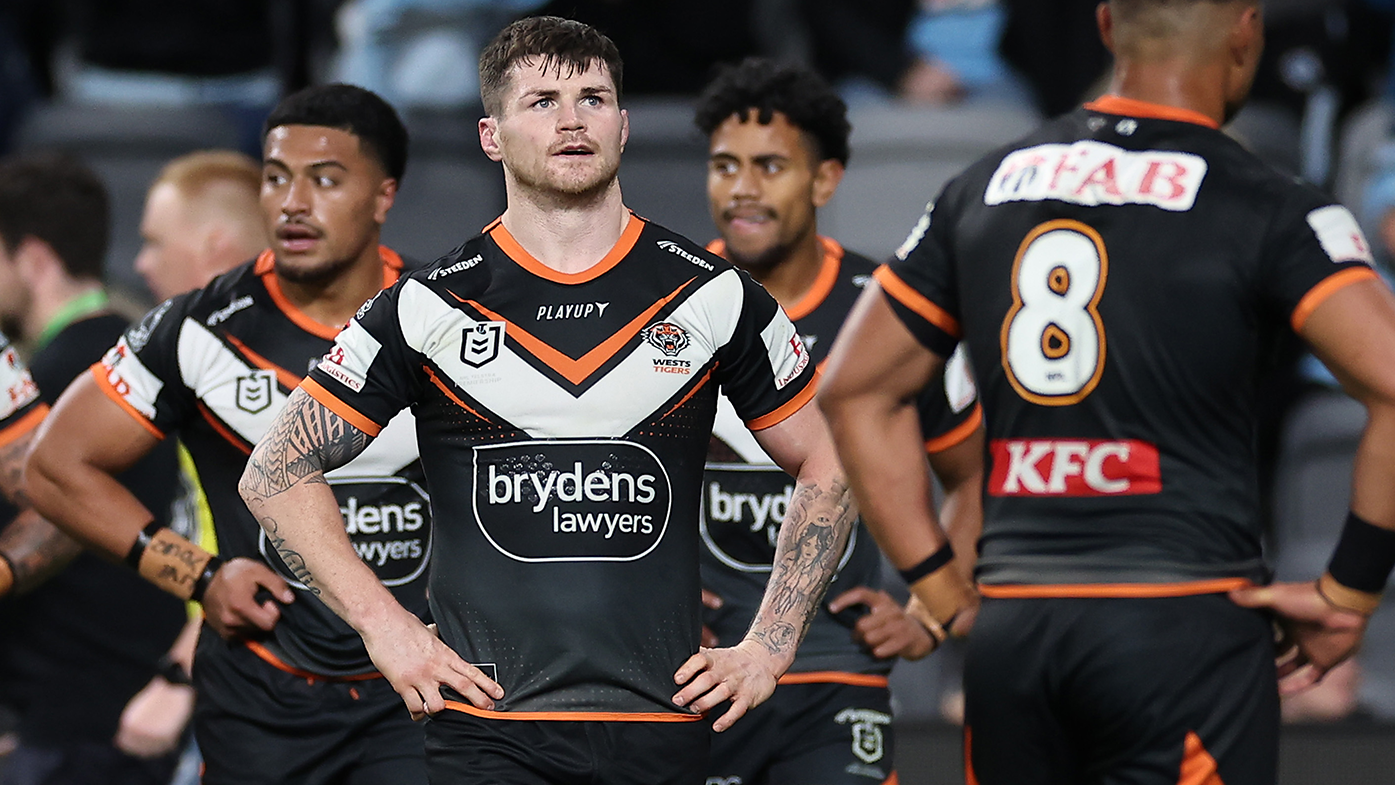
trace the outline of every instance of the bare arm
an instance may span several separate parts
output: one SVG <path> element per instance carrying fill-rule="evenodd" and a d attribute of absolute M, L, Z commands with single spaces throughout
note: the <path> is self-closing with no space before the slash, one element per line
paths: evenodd
<path fill-rule="evenodd" d="M 0 530 L 0 597 L 30 590 L 57 573 L 81 552 L 81 547 L 34 511 L 22 483 L 24 456 L 32 440 L 33 433 L 28 433 L 0 448 L 0 491 L 20 509 L 19 514 Z"/>
<path fill-rule="evenodd" d="M 419 619 L 402 607 L 355 552 L 345 530 L 337 502 L 324 474 L 346 464 L 368 447 L 370 437 L 297 388 L 249 460 L 238 489 L 279 555 L 300 582 L 361 634 L 371 658 L 402 697 L 414 717 L 444 709 L 440 686 L 451 686 L 480 708 L 490 708 L 503 691 L 436 638 Z"/>
<path fill-rule="evenodd" d="M 1395 362 L 1395 299 L 1383 284 L 1373 281 L 1351 284 L 1335 292 L 1315 310 L 1302 327 L 1301 334 L 1352 395 L 1367 408 L 1368 420 L 1355 456 L 1351 508 L 1356 515 L 1382 529 L 1395 530 Z M 1287 630 L 1298 646 L 1298 657 L 1282 669 L 1284 692 L 1293 693 L 1314 683 L 1355 651 L 1365 631 L 1366 616 L 1336 607 L 1319 592 L 1315 583 L 1281 584 L 1233 592 L 1231 597 L 1246 606 L 1271 608 L 1285 618 Z"/>
<path fill-rule="evenodd" d="M 955 563 L 967 579 L 972 580 L 977 551 L 977 543 L 982 531 L 982 500 L 984 431 L 981 425 L 965 440 L 947 449 L 929 455 L 930 465 L 944 490 L 944 497 L 938 516 L 956 553 Z"/>
<path fill-rule="evenodd" d="M 819 398 L 860 506 L 863 519 L 894 566 L 904 571 L 918 565 L 949 542 L 933 510 L 930 480 L 924 462 L 915 398 L 943 365 L 943 359 L 921 346 L 893 312 L 875 281 L 861 295 L 831 352 Z M 962 574 L 950 581 L 938 570 L 930 583 L 918 582 L 911 587 L 936 621 L 954 621 L 954 632 L 964 632 L 978 601 Z"/>

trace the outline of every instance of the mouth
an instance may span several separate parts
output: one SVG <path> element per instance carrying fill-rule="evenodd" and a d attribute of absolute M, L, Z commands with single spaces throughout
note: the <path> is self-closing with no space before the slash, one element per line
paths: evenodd
<path fill-rule="evenodd" d="M 286 251 L 291 253 L 308 251 L 323 238 L 323 232 L 319 230 L 304 224 L 295 223 L 283 225 L 277 228 L 275 235 L 279 243 Z"/>
<path fill-rule="evenodd" d="M 590 145 L 580 142 L 563 145 L 555 148 L 552 155 L 566 157 L 586 157 L 594 155 L 595 152 Z"/>
<path fill-rule="evenodd" d="M 730 208 L 724 211 L 722 215 L 724 221 L 735 231 L 746 231 L 751 232 L 760 231 L 777 220 L 774 210 L 760 206 L 752 206 L 750 207 Z"/>

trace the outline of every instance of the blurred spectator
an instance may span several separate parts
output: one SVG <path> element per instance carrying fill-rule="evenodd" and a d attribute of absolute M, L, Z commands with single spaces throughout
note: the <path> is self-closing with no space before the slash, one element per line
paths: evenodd
<path fill-rule="evenodd" d="M 0 605 L 0 698 L 19 714 L 19 746 L 6 760 L 3 785 L 38 785 L 57 782 L 102 785 L 164 785 L 174 768 L 174 755 L 146 760 L 121 753 L 112 743 L 123 707 L 151 678 L 185 621 L 182 604 L 126 569 L 84 552 L 58 575 L 25 596 L 7 598 Z M 100 278 L 108 231 L 108 203 L 102 183 L 88 168 L 66 158 L 37 158 L 0 163 L 0 310 L 37 349 L 29 366 L 43 398 L 51 406 L 72 379 L 88 370 L 127 328 L 126 320 L 110 312 Z M 163 445 L 119 477 L 165 523 L 177 484 L 173 444 Z M 14 510 L 3 510 L 0 520 L 11 521 Z"/>
<path fill-rule="evenodd" d="M 186 155 L 169 162 L 150 187 L 141 222 L 143 245 L 135 261 L 135 269 L 143 278 L 158 301 L 206 285 L 212 278 L 253 257 L 269 244 L 259 206 L 261 165 L 246 155 L 230 151 L 206 151 Z"/>
<path fill-rule="evenodd" d="M 953 94 L 970 101 L 985 100 L 1030 103 L 1030 95 L 1024 83 L 1010 68 L 998 52 L 1007 13 L 999 0 L 920 0 L 919 9 L 909 28 L 910 45 L 919 59 L 913 73 L 938 73 L 946 75 L 954 86 Z M 902 97 L 913 102 L 935 102 L 940 93 L 934 89 L 935 82 L 922 82 L 919 76 L 902 79 Z M 922 85 L 932 88 L 927 92 L 923 92 Z"/>
<path fill-rule="evenodd" d="M 341 47 L 335 68 L 335 80 L 365 87 L 378 93 L 400 109 L 456 107 L 478 103 L 478 56 L 481 47 L 516 17 L 541 5 L 544 0 L 351 0 L 339 9 L 337 21 Z"/>

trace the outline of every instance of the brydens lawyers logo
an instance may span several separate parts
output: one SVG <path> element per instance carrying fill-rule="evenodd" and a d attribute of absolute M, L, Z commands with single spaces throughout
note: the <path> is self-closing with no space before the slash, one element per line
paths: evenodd
<path fill-rule="evenodd" d="M 993 466 L 987 491 L 994 496 L 1061 496 L 1074 497 L 1155 494 L 1162 490 L 1157 446 L 1137 440 L 1117 440 L 994 439 L 990 445 Z"/>
<path fill-rule="evenodd" d="M 461 347 L 461 361 L 470 366 L 478 368 L 496 359 L 499 353 L 505 333 L 505 324 L 501 322 L 487 321 L 476 323 L 472 328 L 468 328 L 463 331 Z"/>

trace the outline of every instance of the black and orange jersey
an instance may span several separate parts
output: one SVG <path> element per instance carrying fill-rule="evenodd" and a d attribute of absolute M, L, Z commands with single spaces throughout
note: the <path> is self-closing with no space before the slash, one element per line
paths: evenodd
<path fill-rule="evenodd" d="M 722 608 L 705 612 L 705 620 L 724 646 L 735 645 L 744 637 L 763 597 L 772 566 L 778 534 L 794 490 L 794 480 L 770 460 L 724 398 L 719 404 L 703 485 L 701 526 L 703 586 L 723 598 Z M 806 683 L 813 680 L 885 684 L 884 680 L 860 678 L 869 675 L 886 676 L 895 660 L 879 660 L 853 638 L 851 629 L 857 613 L 831 614 L 826 603 L 847 590 L 859 586 L 881 588 L 881 557 L 870 534 L 861 523 L 855 526 L 837 572 L 783 683 Z M 835 240 L 822 237 L 823 263 L 807 295 L 786 310 L 815 363 L 822 363 L 841 325 L 878 265 L 869 259 L 844 250 Z M 922 429 L 930 452 L 947 449 L 965 440 L 981 420 L 974 387 L 961 352 L 948 365 L 942 380 L 928 390 L 920 402 Z M 713 253 L 725 252 L 720 239 L 707 246 Z"/>
<path fill-rule="evenodd" d="M 1350 212 L 1316 190 L 1265 165 L 1198 113 L 1107 96 L 982 159 L 948 184 L 891 264 L 876 273 L 894 310 L 924 345 L 945 356 L 961 339 L 967 344 L 985 413 L 989 464 L 978 576 L 988 596 L 1153 596 L 1217 591 L 1268 578 L 1262 555 L 1255 457 L 1255 394 L 1267 347 L 1288 329 L 1296 331 L 1327 296 L 1349 283 L 1376 279 L 1370 251 Z"/>
<path fill-rule="evenodd" d="M 498 681 L 506 692 L 498 711 L 484 712 L 455 701 L 450 706 L 479 716 L 522 719 L 695 720 L 672 703 L 674 671 L 698 649 L 700 620 L 697 523 L 702 471 L 720 388 L 750 430 L 774 427 L 813 398 L 813 368 L 794 327 L 762 287 L 702 247 L 633 215 L 616 246 L 596 266 L 575 275 L 555 272 L 530 256 L 499 221 L 427 269 L 413 272 L 367 305 L 341 335 L 332 354 L 312 372 L 303 389 L 370 435 L 407 405 L 413 408 L 437 526 L 429 598 L 443 640 Z"/>
<path fill-rule="evenodd" d="M 0 332 L 0 447 L 4 447 L 32 431 L 42 420 L 49 407 L 41 400 L 39 390 L 28 369 L 7 337 Z"/>
<path fill-rule="evenodd" d="M 282 607 L 280 621 L 268 638 L 248 645 L 278 667 L 327 676 L 347 676 L 374 671 L 358 634 L 304 587 L 286 567 L 236 490 L 248 456 L 307 372 L 331 347 L 338 330 L 313 321 L 284 297 L 274 270 L 274 256 L 270 252 L 214 280 L 206 288 L 172 298 L 151 311 L 91 369 L 99 387 L 158 438 L 175 432 L 192 457 L 212 511 L 219 552 L 225 558 L 245 557 L 266 562 L 297 591 L 296 601 Z M 424 617 L 426 611 L 424 575 L 432 547 L 429 503 L 422 475 L 411 413 L 404 412 L 354 461 L 326 475 L 342 509 L 346 530 L 358 553 L 405 607 Z M 398 255 L 383 247 L 384 285 L 396 282 L 402 266 Z"/>

